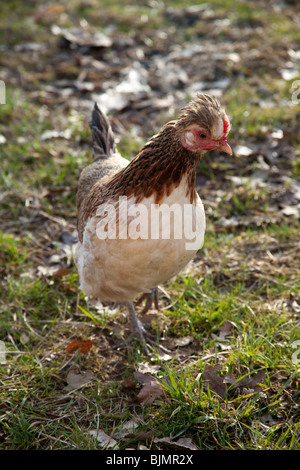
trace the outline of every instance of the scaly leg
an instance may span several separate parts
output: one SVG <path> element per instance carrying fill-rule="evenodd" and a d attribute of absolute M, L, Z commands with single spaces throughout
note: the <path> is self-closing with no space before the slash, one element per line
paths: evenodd
<path fill-rule="evenodd" d="M 130 316 L 130 321 L 131 331 L 133 335 L 139 338 L 143 345 L 146 354 L 150 356 L 150 351 L 149 351 L 145 337 L 146 331 L 139 319 L 138 319 L 132 302 L 129 302 L 125 304 Z"/>
<path fill-rule="evenodd" d="M 131 331 L 132 335 L 136 337 L 140 340 L 143 345 L 146 355 L 150 356 L 152 355 L 149 350 L 147 343 L 152 344 L 156 346 L 164 352 L 169 353 L 167 349 L 161 345 L 156 342 L 154 338 L 144 327 L 140 320 L 138 319 L 132 302 L 125 303 L 125 305 L 128 310 L 130 317 Z"/>
<path fill-rule="evenodd" d="M 141 315 L 142 315 L 146 314 L 153 304 L 158 311 L 159 309 L 159 305 L 158 301 L 159 297 L 158 291 L 158 287 L 154 287 L 151 291 L 151 293 L 146 293 L 141 296 L 136 303 L 137 307 L 144 299 L 146 299 L 146 303 L 144 308 L 141 313 Z"/>

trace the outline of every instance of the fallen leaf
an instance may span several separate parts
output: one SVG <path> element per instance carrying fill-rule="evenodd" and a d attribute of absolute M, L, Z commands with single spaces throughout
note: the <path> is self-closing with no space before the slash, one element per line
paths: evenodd
<path fill-rule="evenodd" d="M 118 431 L 115 435 L 115 437 L 122 438 L 128 435 L 128 434 L 132 434 L 136 432 L 141 423 L 141 421 L 136 418 L 134 418 L 124 423 L 119 427 Z"/>
<path fill-rule="evenodd" d="M 93 374 L 90 372 L 79 372 L 72 370 L 68 373 L 66 380 L 68 384 L 69 385 L 65 388 L 69 391 L 79 388 L 85 385 L 93 379 Z"/>
<path fill-rule="evenodd" d="M 155 399 L 165 394 L 165 393 L 162 387 L 158 381 L 154 379 L 152 379 L 143 385 L 142 389 L 140 391 L 137 396 L 137 398 L 139 402 L 142 406 L 147 406 L 153 403 Z"/>
<path fill-rule="evenodd" d="M 234 376 L 231 374 L 226 374 L 223 381 L 225 383 L 223 384 L 228 384 L 232 385 L 236 384 L 236 380 Z"/>
<path fill-rule="evenodd" d="M 276 139 L 282 139 L 284 136 L 283 130 L 281 129 L 274 129 L 271 134 L 272 137 Z"/>
<path fill-rule="evenodd" d="M 227 320 L 225 320 L 223 324 L 221 326 L 218 332 L 218 334 L 212 334 L 212 337 L 216 339 L 221 342 L 222 342 L 226 341 L 226 337 L 230 335 L 231 335 L 232 331 L 233 323 Z"/>
<path fill-rule="evenodd" d="M 131 440 L 140 441 L 144 441 L 149 440 L 150 442 L 153 438 L 153 434 L 152 431 L 144 431 L 142 430 L 134 433 L 130 433 L 126 435 L 126 438 Z"/>
<path fill-rule="evenodd" d="M 203 373 L 203 377 L 204 383 L 208 386 L 210 390 L 214 392 L 218 395 L 224 400 L 225 396 L 226 385 L 224 382 L 223 378 L 216 374 L 216 371 L 220 369 L 220 365 L 218 364 L 213 366 L 207 365 L 206 366 Z"/>
<path fill-rule="evenodd" d="M 191 438 L 181 438 L 177 440 L 176 443 L 177 446 L 180 446 L 180 448 L 186 448 L 192 450 L 198 450 L 198 447 L 193 443 Z"/>
<path fill-rule="evenodd" d="M 144 385 L 152 380 L 154 380 L 153 377 L 147 374 L 145 374 L 139 371 L 135 371 L 133 375 L 136 380 L 137 380 L 139 384 Z"/>
<path fill-rule="evenodd" d="M 90 430 L 89 433 L 93 438 L 97 440 L 104 449 L 110 449 L 108 448 L 118 449 L 117 441 L 108 435 L 102 430 Z"/>
<path fill-rule="evenodd" d="M 55 278 L 60 278 L 65 276 L 71 273 L 72 272 L 72 268 L 59 268 L 59 269 L 52 273 L 52 277 Z"/>
<path fill-rule="evenodd" d="M 251 389 L 251 391 L 256 392 L 260 390 L 260 389 L 264 387 L 261 385 L 265 380 L 266 375 L 266 371 L 261 369 L 258 373 L 245 377 L 236 383 L 236 387 L 244 387 L 248 389 Z"/>
<path fill-rule="evenodd" d="M 192 342 L 193 342 L 193 336 L 186 336 L 184 337 L 176 338 L 173 342 L 172 346 L 177 347 L 182 347 L 186 346 Z"/>
<path fill-rule="evenodd" d="M 125 379 L 123 382 L 123 387 L 124 389 L 132 391 L 136 389 L 136 383 L 133 381 L 129 379 Z"/>
<path fill-rule="evenodd" d="M 93 343 L 89 340 L 75 340 L 70 343 L 69 344 L 65 350 L 66 355 L 67 354 L 70 354 L 79 349 L 81 353 L 85 353 L 89 351 L 91 348 Z"/>
<path fill-rule="evenodd" d="M 146 374 L 155 374 L 159 371 L 160 367 L 160 365 L 156 364 L 152 364 L 141 362 L 138 365 L 138 369 L 139 370 L 134 373 L 135 378 L 137 379 L 139 383 L 143 383 L 143 380 L 147 380 L 148 375 Z"/>
<path fill-rule="evenodd" d="M 267 426 L 272 426 L 278 424 L 278 420 L 275 420 L 272 416 L 268 414 L 265 414 L 261 416 L 261 422 Z"/>
<path fill-rule="evenodd" d="M 156 438 L 152 441 L 155 443 L 165 445 L 176 448 L 181 449 L 198 450 L 198 447 L 193 444 L 192 439 L 188 438 L 180 438 L 179 440 L 175 441 L 171 440 L 168 436 L 164 438 Z"/>

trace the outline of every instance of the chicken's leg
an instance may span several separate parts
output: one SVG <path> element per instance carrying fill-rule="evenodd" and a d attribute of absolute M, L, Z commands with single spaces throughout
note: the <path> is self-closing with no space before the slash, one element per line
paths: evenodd
<path fill-rule="evenodd" d="M 138 319 L 132 302 L 125 303 L 130 316 L 131 331 L 133 335 L 139 338 L 143 345 L 146 354 L 150 356 L 150 352 L 145 338 L 146 331 L 139 319 Z"/>
<path fill-rule="evenodd" d="M 132 334 L 136 337 L 139 338 L 143 345 L 146 355 L 151 356 L 151 354 L 148 347 L 147 342 L 156 346 L 164 352 L 169 353 L 168 349 L 159 344 L 155 341 L 153 336 L 145 329 L 142 323 L 138 318 L 135 311 L 134 306 L 132 302 L 125 303 L 125 305 L 128 310 L 130 316 L 131 330 Z"/>
<path fill-rule="evenodd" d="M 150 293 L 146 293 L 141 296 L 136 303 L 137 307 L 144 299 L 146 299 L 146 303 L 144 308 L 141 313 L 141 315 L 145 315 L 154 303 L 156 310 L 159 310 L 159 305 L 158 301 L 159 297 L 158 291 L 158 287 L 154 287 L 151 291 Z"/>

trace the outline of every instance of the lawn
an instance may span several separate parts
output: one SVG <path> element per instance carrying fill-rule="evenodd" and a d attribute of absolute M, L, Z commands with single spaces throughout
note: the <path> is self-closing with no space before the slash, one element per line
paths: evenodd
<path fill-rule="evenodd" d="M 163 1 L 70 0 L 60 3 L 15 0 L 0 7 L 0 78 L 5 84 L 6 103 L 0 106 L 0 450 L 77 449 L 222 450 L 300 450 L 299 376 L 300 346 L 300 144 L 299 131 L 300 103 L 292 95 L 299 78 L 299 5 L 295 2 L 241 1 Z M 206 209 L 207 228 L 204 246 L 187 269 L 160 289 L 159 310 L 151 309 L 143 319 L 166 352 L 153 347 L 153 359 L 146 357 L 138 341 L 129 341 L 129 324 L 126 311 L 115 305 L 92 304 L 78 288 L 78 277 L 73 257 L 76 240 L 76 185 L 81 169 L 91 161 L 90 115 L 94 100 L 109 114 L 121 153 L 130 160 L 149 137 L 157 132 L 164 123 L 172 119 L 197 91 L 216 95 L 224 105 L 233 125 L 228 139 L 233 149 L 233 157 L 213 151 L 198 164 L 197 189 Z"/>

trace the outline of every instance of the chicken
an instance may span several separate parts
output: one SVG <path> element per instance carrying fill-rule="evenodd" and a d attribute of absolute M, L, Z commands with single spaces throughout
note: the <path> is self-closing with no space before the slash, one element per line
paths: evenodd
<path fill-rule="evenodd" d="M 155 292 L 156 287 L 173 277 L 189 263 L 203 244 L 205 229 L 205 215 L 203 205 L 195 188 L 196 170 L 198 162 L 206 151 L 216 149 L 233 154 L 226 138 L 230 128 L 229 119 L 217 99 L 206 94 L 200 94 L 185 107 L 177 120 L 168 123 L 142 147 L 141 151 L 129 162 L 118 153 L 110 123 L 95 103 L 90 124 L 92 135 L 94 161 L 82 171 L 78 184 L 77 196 L 78 242 L 75 258 L 80 280 L 80 287 L 87 295 L 102 301 L 116 302 L 126 306 L 130 315 L 132 333 L 144 343 L 145 352 L 149 353 L 145 330 L 137 317 L 133 303 L 138 294 Z"/>

